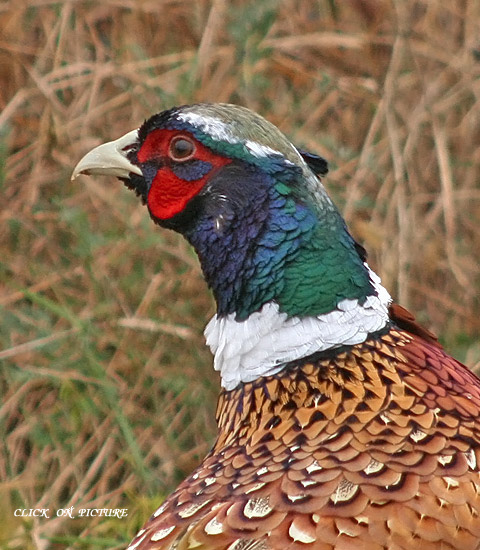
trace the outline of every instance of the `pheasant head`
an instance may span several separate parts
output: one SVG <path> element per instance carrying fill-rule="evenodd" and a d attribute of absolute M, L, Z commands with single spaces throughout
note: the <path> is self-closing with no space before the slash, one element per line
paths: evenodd
<path fill-rule="evenodd" d="M 320 157 L 297 150 L 276 127 L 246 108 L 227 104 L 197 104 L 173 108 L 153 116 L 139 128 L 112 142 L 104 144 L 89 152 L 76 166 L 73 177 L 82 174 L 108 174 L 116 176 L 139 195 L 156 224 L 180 232 L 194 247 L 199 257 L 205 278 L 215 297 L 218 312 L 206 327 L 207 342 L 215 355 L 215 368 L 221 371 L 223 386 L 228 390 L 258 377 L 276 373 L 293 361 L 317 352 L 365 341 L 369 335 L 385 328 L 389 322 L 388 311 L 390 297 L 368 266 L 363 248 L 355 242 L 319 179 L 327 172 L 326 162 Z"/>

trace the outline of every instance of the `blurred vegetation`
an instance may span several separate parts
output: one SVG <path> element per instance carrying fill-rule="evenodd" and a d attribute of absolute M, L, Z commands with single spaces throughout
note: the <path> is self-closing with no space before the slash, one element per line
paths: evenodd
<path fill-rule="evenodd" d="M 1 204 L 0 310 L 0 385 L 3 397 L 0 410 L 0 548 L 32 550 L 122 548 L 153 510 L 206 453 L 215 434 L 214 409 L 219 385 L 201 331 L 214 310 L 193 254 L 179 237 L 155 227 L 136 198 L 114 179 L 84 178 L 70 183 L 71 169 L 88 149 L 138 126 L 149 115 L 174 105 L 198 101 L 234 102 L 253 108 L 279 126 L 296 144 L 326 157 L 332 165 L 326 183 L 358 239 L 369 249 L 371 263 L 396 298 L 439 334 L 448 349 L 472 368 L 479 359 L 480 209 L 480 4 L 474 0 L 447 3 L 440 0 L 316 0 L 247 1 L 201 0 L 47 1 L 37 2 L 4 1 L 0 5 L 0 173 Z M 70 508 L 129 508 L 127 519 L 56 517 L 56 509 Z M 16 508 L 49 508 L 51 519 L 13 516 Z"/>

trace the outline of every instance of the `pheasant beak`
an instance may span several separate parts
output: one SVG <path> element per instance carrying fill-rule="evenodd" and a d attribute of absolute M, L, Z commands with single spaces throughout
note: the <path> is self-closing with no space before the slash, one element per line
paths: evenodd
<path fill-rule="evenodd" d="M 142 176 L 140 168 L 131 163 L 127 157 L 128 153 L 136 143 L 138 136 L 138 130 L 134 130 L 114 141 L 103 144 L 89 151 L 79 162 L 72 173 L 71 180 L 76 179 L 80 174 L 91 175 L 112 175 L 124 179 L 128 179 L 132 173 Z"/>

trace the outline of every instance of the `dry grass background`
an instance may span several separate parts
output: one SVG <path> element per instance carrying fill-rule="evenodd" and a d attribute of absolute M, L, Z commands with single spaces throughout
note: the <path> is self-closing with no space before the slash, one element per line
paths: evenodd
<path fill-rule="evenodd" d="M 472 367 L 478 359 L 480 264 L 480 3 L 476 0 L 445 2 L 438 0 L 293 0 L 271 1 L 184 0 L 22 1 L 0 2 L 0 182 L 1 186 L 0 331 L 0 385 L 3 397 L 0 412 L 0 549 L 121 548 L 154 508 L 209 449 L 215 430 L 213 415 L 218 385 L 201 333 L 213 309 L 194 256 L 181 239 L 154 226 L 136 198 L 113 179 L 86 178 L 70 183 L 71 168 L 89 148 L 138 126 L 148 116 L 172 105 L 198 101 L 223 101 L 244 104 L 272 120 L 299 145 L 325 156 L 332 165 L 326 183 L 358 238 L 370 251 L 370 260 L 396 298 L 442 337 L 447 346 Z M 56 518 L 55 509 L 125 507 L 130 511 L 127 519 Z M 51 519 L 17 518 L 13 513 L 16 508 L 50 508 Z"/>

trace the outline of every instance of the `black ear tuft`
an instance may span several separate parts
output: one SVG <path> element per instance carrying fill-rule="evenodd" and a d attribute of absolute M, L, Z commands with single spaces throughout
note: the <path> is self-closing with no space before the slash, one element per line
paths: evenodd
<path fill-rule="evenodd" d="M 318 155 L 299 149 L 298 151 L 311 170 L 318 176 L 325 176 L 328 172 L 328 162 L 322 157 Z"/>

